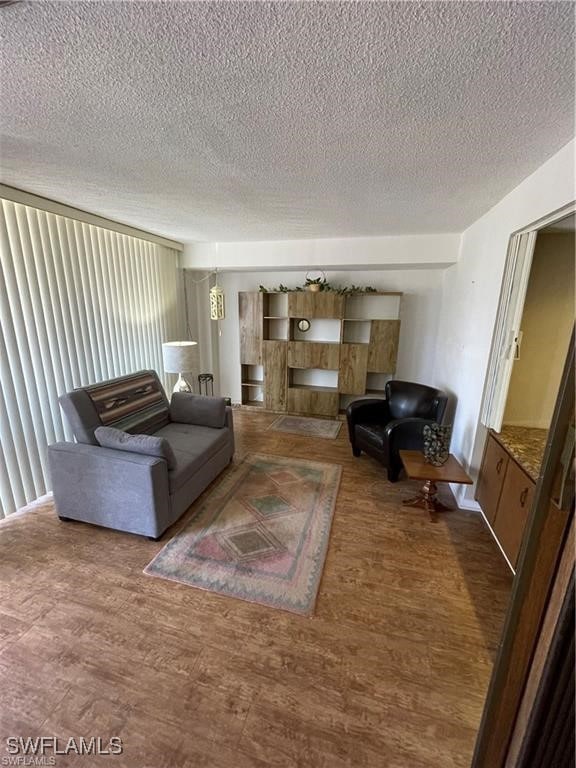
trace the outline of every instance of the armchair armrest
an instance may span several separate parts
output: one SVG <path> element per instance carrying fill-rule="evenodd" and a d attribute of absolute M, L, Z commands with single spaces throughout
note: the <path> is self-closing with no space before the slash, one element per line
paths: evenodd
<path fill-rule="evenodd" d="M 384 424 L 390 420 L 389 405 L 385 399 L 366 399 L 355 400 L 346 407 L 346 416 L 350 440 L 354 445 L 354 426 L 359 423 L 375 423 Z"/>
<path fill-rule="evenodd" d="M 387 438 L 390 452 L 394 448 L 398 449 L 417 450 L 421 450 L 423 445 L 423 429 L 425 425 L 436 424 L 435 420 L 416 417 L 406 417 L 408 418 L 393 420 L 386 425 L 385 432 Z"/>
<path fill-rule="evenodd" d="M 52 486 L 58 515 L 63 518 L 83 521 L 156 538 L 163 531 L 170 514 L 170 505 L 167 463 L 165 459 L 86 444 L 68 443 L 58 443 L 48 447 L 48 455 Z"/>
<path fill-rule="evenodd" d="M 226 424 L 226 402 L 224 398 L 199 395 L 188 393 L 173 393 L 170 404 L 170 417 L 171 421 L 215 428 L 223 428 Z"/>

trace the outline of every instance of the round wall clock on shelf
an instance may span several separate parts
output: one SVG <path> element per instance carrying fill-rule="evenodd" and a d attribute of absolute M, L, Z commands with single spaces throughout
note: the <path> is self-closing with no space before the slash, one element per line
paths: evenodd
<path fill-rule="evenodd" d="M 300 319 L 297 324 L 298 330 L 302 332 L 307 332 L 310 328 L 310 321 L 307 319 Z"/>

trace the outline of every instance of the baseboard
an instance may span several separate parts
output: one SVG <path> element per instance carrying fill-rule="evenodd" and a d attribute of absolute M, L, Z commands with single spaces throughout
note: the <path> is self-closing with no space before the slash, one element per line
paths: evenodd
<path fill-rule="evenodd" d="M 541 429 L 550 429 L 550 421 L 529 421 L 525 420 L 515 421 L 509 421 L 507 420 L 505 424 L 502 424 L 502 428 L 507 426 L 516 427 L 534 428 Z"/>
<path fill-rule="evenodd" d="M 48 492 L 12 513 L 0 520 L 0 524 L 25 514 L 31 511 L 37 507 L 41 506 L 53 500 L 53 492 Z"/>
<path fill-rule="evenodd" d="M 463 499 L 457 500 L 458 506 L 462 510 L 471 511 L 477 513 L 481 513 L 482 511 L 480 506 L 475 500 Z"/>
<path fill-rule="evenodd" d="M 470 486 L 463 486 L 460 484 L 452 484 L 454 483 L 448 485 L 459 508 L 468 511 L 481 512 L 480 505 L 473 499 L 468 499 L 464 497 L 465 489 Z"/>
<path fill-rule="evenodd" d="M 492 527 L 488 521 L 482 510 L 480 508 L 480 512 L 483 518 L 485 524 L 488 529 L 501 552 L 513 575 L 517 574 L 516 573 L 514 568 L 503 549 Z"/>

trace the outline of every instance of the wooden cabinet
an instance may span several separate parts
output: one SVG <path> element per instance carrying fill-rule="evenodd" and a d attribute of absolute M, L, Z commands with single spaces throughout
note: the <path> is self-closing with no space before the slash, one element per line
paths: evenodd
<path fill-rule="evenodd" d="M 315 318 L 340 319 L 343 317 L 344 307 L 344 296 L 334 292 L 316 292 L 303 291 L 301 292 L 290 292 L 288 295 L 288 313 L 290 318 L 304 318 L 308 319 Z"/>
<path fill-rule="evenodd" d="M 515 568 L 528 514 L 531 508 L 535 489 L 535 484 L 517 464 L 510 458 L 507 468 L 496 516 L 493 525 L 494 533 L 511 563 Z"/>
<path fill-rule="evenodd" d="M 341 344 L 338 386 L 339 391 L 344 394 L 364 394 L 366 383 L 368 352 L 368 345 L 362 344 Z"/>
<path fill-rule="evenodd" d="M 493 436 L 489 435 L 487 441 L 484 457 L 476 491 L 476 499 L 480 505 L 489 523 L 493 524 L 496 514 L 501 494 L 509 459 L 508 452 L 495 440 Z"/>
<path fill-rule="evenodd" d="M 240 355 L 240 363 L 246 365 L 261 365 L 262 358 L 263 312 L 262 294 L 254 292 L 240 292 L 239 297 Z"/>
<path fill-rule="evenodd" d="M 292 341 L 288 343 L 288 367 L 292 368 L 334 370 L 338 370 L 340 358 L 340 345 L 336 344 L 317 342 L 310 342 Z"/>
<path fill-rule="evenodd" d="M 288 391 L 288 411 L 299 414 L 307 415 L 336 416 L 338 412 L 339 399 L 339 395 L 337 390 L 330 391 L 319 387 L 290 387 Z"/>
<path fill-rule="evenodd" d="M 506 447 L 500 444 L 493 434 L 489 434 L 479 475 L 476 493 L 476 498 L 495 536 L 513 567 L 515 568 L 527 519 L 531 508 L 534 495 L 535 483 L 510 454 Z"/>
<path fill-rule="evenodd" d="M 335 292 L 285 291 L 257 292 L 239 292 L 239 316 L 241 383 L 241 401 L 243 405 L 301 414 L 333 416 L 343 412 L 350 401 L 367 393 L 383 395 L 386 379 L 395 372 L 400 324 L 399 319 L 379 319 L 372 316 L 381 311 L 382 318 L 392 318 L 399 310 L 398 292 L 355 293 L 349 297 Z M 308 329 L 298 328 L 299 319 L 310 319 Z"/>
<path fill-rule="evenodd" d="M 264 407 L 270 410 L 278 411 L 282 411 L 286 410 L 287 404 L 287 377 L 286 373 L 287 351 L 287 343 L 283 341 L 262 341 L 262 352 L 263 364 L 265 372 L 264 387 Z"/>
<path fill-rule="evenodd" d="M 371 320 L 370 339 L 368 353 L 367 370 L 370 372 L 393 373 L 396 367 L 400 327 L 400 320 Z"/>

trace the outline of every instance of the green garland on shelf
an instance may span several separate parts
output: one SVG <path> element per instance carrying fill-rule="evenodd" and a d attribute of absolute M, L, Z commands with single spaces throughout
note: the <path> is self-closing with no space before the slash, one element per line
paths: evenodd
<path fill-rule="evenodd" d="M 373 293 L 379 292 L 376 288 L 370 286 L 362 287 L 353 285 L 351 286 L 333 286 L 324 278 L 317 278 L 313 279 L 307 279 L 304 285 L 291 288 L 281 284 L 277 287 L 269 288 L 259 284 L 259 292 L 264 293 L 277 293 L 300 292 L 305 290 L 310 285 L 320 285 L 320 292 L 333 292 L 342 295 Z"/>

